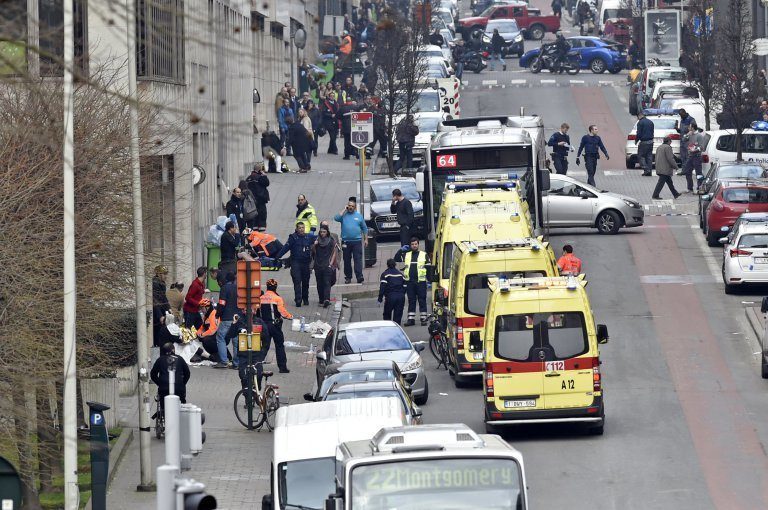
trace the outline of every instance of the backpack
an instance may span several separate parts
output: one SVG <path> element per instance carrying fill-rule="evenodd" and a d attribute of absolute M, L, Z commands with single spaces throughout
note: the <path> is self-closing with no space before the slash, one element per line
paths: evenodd
<path fill-rule="evenodd" d="M 245 195 L 243 205 L 243 215 L 246 220 L 252 220 L 258 216 L 258 211 L 255 199 L 252 193 L 250 192 L 243 194 Z"/>

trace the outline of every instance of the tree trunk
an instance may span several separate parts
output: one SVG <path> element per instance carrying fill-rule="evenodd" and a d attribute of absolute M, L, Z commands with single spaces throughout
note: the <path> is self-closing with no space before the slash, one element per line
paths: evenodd
<path fill-rule="evenodd" d="M 45 492 L 53 490 L 53 466 L 56 464 L 58 457 L 56 453 L 57 446 L 56 441 L 56 435 L 54 431 L 53 415 L 50 403 L 50 386 L 47 382 L 43 382 L 37 389 L 36 396 L 37 418 L 38 454 L 38 469 L 40 481 L 40 491 Z"/>
<path fill-rule="evenodd" d="M 705 124 L 705 130 L 710 132 L 711 126 L 710 118 L 711 114 L 711 106 L 709 97 L 704 96 L 704 101 Z"/>
<path fill-rule="evenodd" d="M 23 387 L 15 387 L 12 391 L 13 395 L 14 409 L 14 432 L 18 455 L 18 470 L 22 484 L 22 510 L 41 510 L 38 491 L 34 474 L 35 470 L 33 454 L 27 431 L 28 415 L 28 410 L 25 397 L 25 392 Z"/>

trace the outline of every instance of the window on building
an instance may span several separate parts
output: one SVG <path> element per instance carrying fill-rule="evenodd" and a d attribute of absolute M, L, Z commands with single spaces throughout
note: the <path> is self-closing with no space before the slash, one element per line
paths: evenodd
<path fill-rule="evenodd" d="M 251 11 L 251 30 L 255 32 L 265 32 L 265 16 L 262 15 L 255 11 Z"/>
<path fill-rule="evenodd" d="M 184 41 L 184 0 L 137 0 L 137 75 L 142 79 L 183 83 L 185 78 L 184 72 L 185 66 Z"/>
<path fill-rule="evenodd" d="M 278 22 L 272 21 L 270 24 L 270 32 L 272 37 L 282 40 L 284 37 L 284 26 Z"/>

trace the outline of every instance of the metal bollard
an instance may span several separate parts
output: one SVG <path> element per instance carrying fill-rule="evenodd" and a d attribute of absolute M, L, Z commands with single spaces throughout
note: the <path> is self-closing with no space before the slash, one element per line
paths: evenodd
<path fill-rule="evenodd" d="M 176 478 L 179 473 L 177 466 L 166 465 L 162 465 L 157 468 L 156 480 L 157 494 L 156 500 L 157 506 L 157 510 L 175 510 L 176 506 Z"/>
<path fill-rule="evenodd" d="M 165 447 L 166 463 L 180 468 L 180 400 L 178 396 L 174 395 L 169 395 L 164 398 L 165 416 Z"/>
<path fill-rule="evenodd" d="M 202 429 L 205 419 L 202 409 L 196 406 L 193 406 L 193 410 L 190 414 L 190 427 L 189 431 L 190 437 L 190 449 L 193 454 L 196 455 L 202 452 L 205 439 L 205 435 Z"/>
<path fill-rule="evenodd" d="M 180 438 L 181 470 L 184 471 L 191 469 L 192 452 L 190 449 L 190 439 L 191 417 L 193 413 L 194 406 L 191 404 L 181 404 L 180 425 Z"/>

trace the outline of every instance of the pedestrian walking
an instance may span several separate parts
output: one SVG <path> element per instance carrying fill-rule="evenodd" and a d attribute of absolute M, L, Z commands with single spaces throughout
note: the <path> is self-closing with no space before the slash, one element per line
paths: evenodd
<path fill-rule="evenodd" d="M 562 0 L 552 0 L 551 5 L 553 12 L 553 14 L 559 18 L 563 17 L 562 16 L 562 9 L 563 5 Z"/>
<path fill-rule="evenodd" d="M 506 64 L 502 56 L 503 48 L 505 44 L 505 40 L 499 33 L 498 29 L 494 29 L 493 32 L 490 43 L 491 49 L 491 54 L 489 62 L 491 71 L 495 71 L 495 63 L 498 61 L 502 66 L 502 70 L 506 72 Z"/>
<path fill-rule="evenodd" d="M 643 170 L 643 176 L 651 176 L 653 165 L 653 153 L 654 125 L 652 121 L 646 117 L 642 111 L 638 111 L 637 115 L 638 121 L 636 127 L 636 132 L 635 143 L 638 148 L 637 158 Z"/>
<path fill-rule="evenodd" d="M 685 167 L 685 164 L 688 157 L 688 150 L 686 144 L 682 143 L 682 140 L 690 133 L 689 127 L 692 123 L 695 124 L 695 119 L 682 108 L 678 110 L 678 112 L 681 120 L 676 123 L 676 128 L 681 138 L 680 151 L 681 168 Z M 678 175 L 683 175 L 683 170 L 681 170 Z"/>
<path fill-rule="evenodd" d="M 392 191 L 392 202 L 390 208 L 390 212 L 396 215 L 397 221 L 400 227 L 399 233 L 400 237 L 400 246 L 406 246 L 410 243 L 411 235 L 414 219 L 414 213 L 412 203 L 405 197 L 400 189 L 397 188 Z"/>
<path fill-rule="evenodd" d="M 228 355 L 226 336 L 234 320 L 234 316 L 238 313 L 237 302 L 237 290 L 235 282 L 236 277 L 234 272 L 227 272 L 225 276 L 225 283 L 220 292 L 217 308 L 217 314 L 219 318 L 219 323 L 216 335 L 218 355 L 220 360 L 216 368 L 226 368 L 229 366 L 236 367 L 239 362 L 237 356 L 237 344 L 233 342 L 232 364 L 227 363 Z"/>
<path fill-rule="evenodd" d="M 700 187 L 703 178 L 702 171 L 702 147 L 705 143 L 705 136 L 699 131 L 695 122 L 691 122 L 688 127 L 689 130 L 687 135 L 681 142 L 681 147 L 686 144 L 687 152 L 687 159 L 681 171 L 686 178 L 688 193 L 693 192 L 693 179 L 692 175 L 695 170 L 697 178 L 697 192 Z"/>
<path fill-rule="evenodd" d="M 399 150 L 399 158 L 395 166 L 395 170 L 399 171 L 405 168 L 412 168 L 413 164 L 413 149 L 416 137 L 419 133 L 419 129 L 416 125 L 412 114 L 408 114 L 399 122 L 396 128 L 396 138 Z"/>
<path fill-rule="evenodd" d="M 363 247 L 368 245 L 367 235 L 368 229 L 363 217 L 356 209 L 356 202 L 352 197 L 348 202 L 346 208 L 334 217 L 334 220 L 341 223 L 341 239 L 344 265 L 345 283 L 347 284 L 351 283 L 353 269 L 358 284 L 364 283 L 363 266 Z"/>
<path fill-rule="evenodd" d="M 294 159 L 295 157 L 300 172 L 305 172 L 312 169 L 306 154 L 311 153 L 312 147 L 311 135 L 300 122 L 296 122 L 294 118 L 290 116 L 285 118 L 288 126 L 287 137 L 287 146 L 291 148 Z"/>
<path fill-rule="evenodd" d="M 260 315 L 269 328 L 270 335 L 275 341 L 276 360 L 280 373 L 286 373 L 290 372 L 287 366 L 287 358 L 284 346 L 284 336 L 282 330 L 283 319 L 289 320 L 293 318 L 292 314 L 288 312 L 284 305 L 283 299 L 277 292 L 278 285 L 276 280 L 270 278 L 266 283 L 267 290 L 260 298 Z"/>
<path fill-rule="evenodd" d="M 181 403 L 186 403 L 186 385 L 190 378 L 191 374 L 188 366 L 182 357 L 175 355 L 175 349 L 173 344 L 169 342 L 162 345 L 159 358 L 155 362 L 150 371 L 150 379 L 158 386 L 158 396 L 160 403 L 159 405 L 160 409 L 164 409 L 164 398 L 170 394 L 170 378 L 169 369 L 174 370 L 174 390 L 173 394 L 179 397 Z"/>
<path fill-rule="evenodd" d="M 553 160 L 557 175 L 558 174 L 567 174 L 568 166 L 568 154 L 571 149 L 570 138 L 568 134 L 569 126 L 567 123 L 561 123 L 560 130 L 552 134 L 548 141 L 548 145 L 553 148 Z"/>
<path fill-rule="evenodd" d="M 340 118 L 342 129 L 342 133 L 344 140 L 344 160 L 348 160 L 353 156 L 357 157 L 357 152 L 351 143 L 351 114 L 353 111 L 357 111 L 357 105 L 350 97 L 339 109 L 338 117 Z"/>
<path fill-rule="evenodd" d="M 311 165 L 311 159 L 314 151 L 316 142 L 312 122 L 306 110 L 302 108 L 299 111 L 298 118 L 301 124 L 307 132 L 310 141 L 309 148 L 305 155 L 308 165 Z"/>
<path fill-rule="evenodd" d="M 671 138 L 668 134 L 664 139 L 662 145 L 657 149 L 655 157 L 656 169 L 658 180 L 652 195 L 652 199 L 661 199 L 660 194 L 665 183 L 676 200 L 681 194 L 675 189 L 672 178 L 673 173 L 677 168 L 677 164 L 671 146 Z"/>
<path fill-rule="evenodd" d="M 315 241 L 312 249 L 313 253 L 313 267 L 315 274 L 319 299 L 320 304 L 326 309 L 330 304 L 330 295 L 332 286 L 336 284 L 336 272 L 338 268 L 337 249 L 336 242 L 331 236 L 329 227 L 321 225 L 319 229 L 319 236 Z"/>
<path fill-rule="evenodd" d="M 282 147 L 286 147 L 287 150 L 286 155 L 290 156 L 291 154 L 290 146 L 286 143 L 288 135 L 288 127 L 287 118 L 289 117 L 293 118 L 293 111 L 290 105 L 290 100 L 286 97 L 283 101 L 283 105 L 278 109 L 278 123 L 280 131 L 280 142 Z"/>
<path fill-rule="evenodd" d="M 260 167 L 254 167 L 250 175 L 246 180 L 248 187 L 255 199 L 257 210 L 257 214 L 255 222 L 256 230 L 263 232 L 267 229 L 267 216 L 268 212 L 267 205 L 270 200 L 270 195 L 268 189 L 270 182 L 267 173 L 267 169 L 262 166 Z"/>
<path fill-rule="evenodd" d="M 245 229 L 247 227 L 252 229 L 256 227 L 258 221 L 259 209 L 257 200 L 250 189 L 250 188 L 246 179 L 240 181 L 237 189 L 240 191 L 242 216 L 244 220 L 244 224 L 241 228 L 240 222 L 238 222 L 238 229 L 241 234 Z"/>
<path fill-rule="evenodd" d="M 318 148 L 319 138 L 325 134 L 325 129 L 323 126 L 323 121 L 320 109 L 315 105 L 314 101 L 310 99 L 307 103 L 307 107 L 306 111 L 311 123 L 313 136 L 313 154 L 316 158 Z"/>
<path fill-rule="evenodd" d="M 599 159 L 599 151 L 601 150 L 608 161 L 610 159 L 606 149 L 598 133 L 598 129 L 596 125 L 590 125 L 588 129 L 589 133 L 583 136 L 577 152 L 576 161 L 577 167 L 580 163 L 579 158 L 584 150 L 584 159 L 588 177 L 587 182 L 593 186 L 597 186 L 594 179 L 597 167 L 597 162 Z"/>
<path fill-rule="evenodd" d="M 159 337 L 160 329 L 165 323 L 165 314 L 170 311 L 170 307 L 166 293 L 166 284 L 165 280 L 169 270 L 163 265 L 159 265 L 155 267 L 155 274 L 152 280 L 153 314 L 153 345 L 160 348 Z"/>
<path fill-rule="evenodd" d="M 375 145 L 378 141 L 379 145 L 378 157 L 382 158 L 387 156 L 388 140 L 386 132 L 386 116 L 385 111 L 381 104 L 378 104 L 374 104 L 372 111 L 373 111 L 373 126 L 374 138 L 372 143 L 368 146 L 372 152 Z"/>
<path fill-rule="evenodd" d="M 196 277 L 192 282 L 185 297 L 183 306 L 184 322 L 185 327 L 190 328 L 199 329 L 203 322 L 200 312 L 201 303 L 205 290 L 205 285 L 204 281 L 206 276 L 207 270 L 205 266 L 197 267 L 196 273 Z"/>
<path fill-rule="evenodd" d="M 419 239 L 416 237 L 412 237 L 408 247 L 404 249 L 400 249 L 395 257 L 395 262 L 402 262 L 404 265 L 403 272 L 406 282 L 406 291 L 408 299 L 408 318 L 405 326 L 411 326 L 415 325 L 415 316 L 417 302 L 419 310 L 421 326 L 427 325 L 427 304 L 426 300 L 427 292 L 427 271 L 426 266 L 429 262 L 429 255 L 424 251 L 419 251 Z"/>
<path fill-rule="evenodd" d="M 222 235 L 220 242 L 220 254 L 221 258 L 219 264 L 219 282 L 221 283 L 228 272 L 236 273 L 237 252 L 239 245 L 239 238 L 235 224 L 229 220 L 225 225 L 225 231 Z"/>
<path fill-rule="evenodd" d="M 170 309 L 170 313 L 174 316 L 176 324 L 181 324 L 183 318 L 182 309 L 185 297 L 183 293 L 184 283 L 178 282 L 173 282 L 166 294 Z"/>
<path fill-rule="evenodd" d="M 401 271 L 396 268 L 396 261 L 393 259 L 387 259 L 387 269 L 381 274 L 378 301 L 380 303 L 384 302 L 383 320 L 391 320 L 401 325 L 405 301 L 406 289 L 405 278 Z"/>
<path fill-rule="evenodd" d="M 304 224 L 306 232 L 314 233 L 318 226 L 318 218 L 315 209 L 308 201 L 304 194 L 298 194 L 297 204 L 296 221 Z"/>
<path fill-rule="evenodd" d="M 463 73 L 464 63 L 463 58 L 466 51 L 463 40 L 456 40 L 451 52 L 453 60 L 455 64 L 455 76 L 461 81 Z"/>
<path fill-rule="evenodd" d="M 558 259 L 557 264 L 560 271 L 561 275 L 571 275 L 576 276 L 582 273 L 582 263 L 580 259 L 573 254 L 573 248 L 570 244 L 563 245 L 563 251 L 562 256 Z"/>
<path fill-rule="evenodd" d="M 298 221 L 294 233 L 290 234 L 286 242 L 274 258 L 281 259 L 286 253 L 290 252 L 291 256 L 291 263 L 290 272 L 294 288 L 294 304 L 298 307 L 309 304 L 309 284 L 311 271 L 310 266 L 312 259 L 311 249 L 317 237 L 315 234 L 305 232 L 305 223 Z"/>
<path fill-rule="evenodd" d="M 230 199 L 226 204 L 225 208 L 227 217 L 234 215 L 237 221 L 239 231 L 242 231 L 246 226 L 246 221 L 243 212 L 243 195 L 241 188 L 237 187 L 233 189 Z"/>
<path fill-rule="evenodd" d="M 336 139 L 338 135 L 339 123 L 338 119 L 339 105 L 337 101 L 335 92 L 332 90 L 326 93 L 326 96 L 322 103 L 321 113 L 323 125 L 329 136 L 329 141 L 328 154 L 338 154 Z"/>

